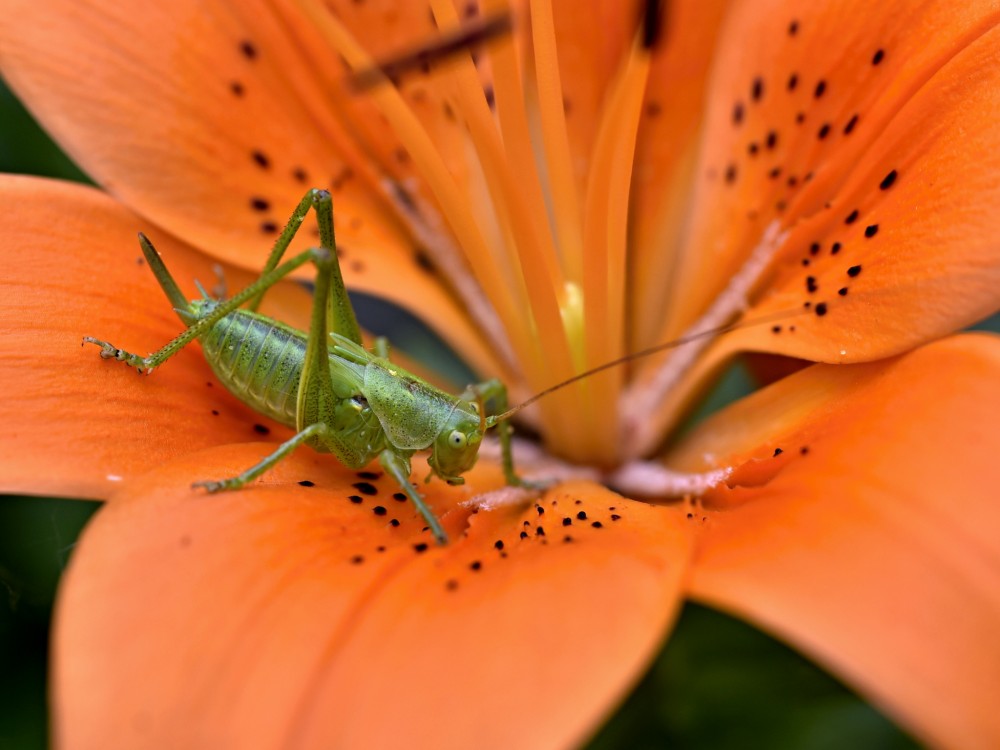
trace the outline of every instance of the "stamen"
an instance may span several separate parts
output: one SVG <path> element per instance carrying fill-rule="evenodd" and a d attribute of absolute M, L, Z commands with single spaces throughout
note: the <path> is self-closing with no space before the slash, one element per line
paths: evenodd
<path fill-rule="evenodd" d="M 643 47 L 639 33 L 613 84 L 603 109 L 595 141 L 588 180 L 584 217 L 584 282 L 583 295 L 586 331 L 586 365 L 592 367 L 622 356 L 625 344 L 624 318 L 627 260 L 629 198 L 636 139 L 650 61 L 649 51 Z M 618 441 L 614 426 L 617 422 L 616 415 L 605 407 L 592 423 L 603 427 L 594 433 L 596 455 L 614 455 Z M 596 393 L 621 394 L 625 375 L 623 368 L 614 368 L 587 383 L 586 387 Z M 588 409 L 602 408 L 597 399 L 584 399 Z"/>
<path fill-rule="evenodd" d="M 580 201 L 572 167 L 572 159 L 566 124 L 563 93 L 556 47 L 554 23 L 551 4 L 544 2 L 530 3 L 534 71 L 537 84 L 537 107 L 540 118 L 549 187 L 548 192 L 552 202 L 556 236 L 565 276 L 569 281 L 583 286 L 583 225 Z"/>
<path fill-rule="evenodd" d="M 651 57 L 638 35 L 604 105 L 592 156 L 585 210 L 584 304 L 587 335 L 587 366 L 592 367 L 622 355 L 624 346 L 624 316 L 627 261 L 629 199 L 637 134 Z M 624 374 L 619 370 L 615 376 L 614 392 L 618 392 Z"/>
<path fill-rule="evenodd" d="M 536 356 L 546 358 L 547 369 L 567 374 L 571 373 L 568 345 L 561 324 L 560 305 L 556 296 L 564 290 L 561 275 L 546 228 L 544 214 L 532 209 L 512 170 L 512 163 L 505 152 L 471 60 L 467 58 L 452 66 L 447 74 L 455 84 L 457 113 L 466 121 L 502 230 L 502 235 L 507 247 L 506 260 L 512 269 L 515 281 L 525 289 L 524 299 L 532 313 L 532 319 L 521 324 L 534 329 L 540 340 Z M 432 5 L 439 25 L 445 28 L 460 21 L 450 0 L 433 0 Z M 529 174 L 534 173 L 534 163 L 519 165 Z"/>
<path fill-rule="evenodd" d="M 505 276 L 497 264 L 482 234 L 466 207 L 466 200 L 429 136 L 390 81 L 383 76 L 382 81 L 372 87 L 370 95 L 389 121 L 436 197 L 482 290 L 489 298 L 512 338 L 515 350 L 521 354 L 519 361 L 528 371 L 531 380 L 532 370 L 543 368 L 538 357 L 530 356 L 535 352 L 534 342 L 519 323 L 523 308 L 513 299 L 511 287 L 495 282 Z M 351 67 L 357 69 L 372 69 L 375 63 L 343 25 L 321 0 L 301 0 L 302 5 L 319 31 L 335 50 L 340 53 Z"/>

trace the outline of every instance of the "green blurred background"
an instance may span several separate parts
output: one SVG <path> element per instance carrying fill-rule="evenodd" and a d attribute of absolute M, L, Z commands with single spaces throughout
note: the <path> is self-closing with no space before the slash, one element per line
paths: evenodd
<path fill-rule="evenodd" d="M 760 748 L 822 750 L 847 747 L 870 748 L 913 748 L 913 741 L 839 683 L 777 641 L 743 623 L 702 607 L 687 605 L 669 644 L 622 708 L 593 741 L 592 748 Z M 0 498 L 0 750 L 45 748 L 48 742 L 46 694 L 47 650 L 52 606 L 60 577 L 72 553 L 77 536 L 98 504 L 73 500 L 11 497 Z M 86 181 L 86 177 L 43 135 L 15 98 L 0 83 L 0 171 L 35 174 Z M 746 374 L 734 369 L 714 394 L 707 411 L 749 388 Z M 371 328 L 386 330 L 386 324 L 368 320 Z"/>

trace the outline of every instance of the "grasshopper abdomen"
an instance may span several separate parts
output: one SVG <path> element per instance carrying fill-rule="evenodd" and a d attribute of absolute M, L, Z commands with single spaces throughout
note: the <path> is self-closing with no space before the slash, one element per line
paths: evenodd
<path fill-rule="evenodd" d="M 236 310 L 217 321 L 201 339 L 206 358 L 214 372 L 226 388 L 252 408 L 289 427 L 296 427 L 297 396 L 304 362 L 307 339 L 305 334 L 270 318 L 245 310 Z"/>

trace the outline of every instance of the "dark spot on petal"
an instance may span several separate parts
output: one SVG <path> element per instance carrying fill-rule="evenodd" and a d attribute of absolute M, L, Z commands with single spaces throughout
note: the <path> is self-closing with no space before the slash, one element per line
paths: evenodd
<path fill-rule="evenodd" d="M 829 134 L 831 127 L 829 123 L 823 125 L 820 129 L 817 134 L 818 139 L 822 140 L 826 138 Z"/>
<path fill-rule="evenodd" d="M 782 327 L 779 325 L 776 325 L 772 326 L 772 333 L 778 334 L 782 331 Z"/>
<path fill-rule="evenodd" d="M 543 527 L 542 526 L 538 526 L 535 531 L 536 536 L 543 537 L 544 537 L 546 533 Z"/>
<path fill-rule="evenodd" d="M 573 537 L 569 536 L 571 535 L 567 535 L 563 537 L 563 542 L 566 543 L 570 543 L 573 541 Z"/>
<path fill-rule="evenodd" d="M 621 519 L 621 516 L 616 514 L 612 514 L 610 517 L 612 521 L 617 521 Z"/>
<path fill-rule="evenodd" d="M 764 91 L 764 82 L 760 77 L 756 77 L 752 83 L 751 90 L 751 96 L 754 101 L 758 101 L 762 98 Z"/>
<path fill-rule="evenodd" d="M 856 265 L 849 268 L 847 272 L 849 276 L 853 278 L 858 276 L 862 269 L 861 265 Z"/>
<path fill-rule="evenodd" d="M 872 65 L 878 65 L 883 61 L 885 54 L 883 49 L 878 49 L 874 54 L 872 60 Z"/>
<path fill-rule="evenodd" d="M 260 224 L 261 231 L 265 234 L 274 234 L 278 233 L 278 226 L 275 222 L 271 221 L 265 221 Z"/>
<path fill-rule="evenodd" d="M 775 448 L 774 452 L 773 453 L 773 457 L 777 457 L 783 453 L 783 449 L 779 448 Z"/>
<path fill-rule="evenodd" d="M 768 174 L 769 178 L 773 179 L 777 179 L 780 175 L 781 171 L 780 167 L 776 167 L 771 169 Z"/>
<path fill-rule="evenodd" d="M 849 135 L 854 129 L 858 121 L 859 116 L 856 114 L 851 117 L 851 118 L 845 126 L 843 131 L 845 135 Z"/>
<path fill-rule="evenodd" d="M 817 84 L 814 91 L 814 97 L 818 99 L 818 98 L 822 97 L 826 90 L 827 86 L 826 82 L 824 80 L 820 80 Z"/>
<path fill-rule="evenodd" d="M 799 27 L 798 21 L 794 20 L 790 22 L 788 28 L 788 32 L 789 36 L 795 36 L 798 31 Z"/>
<path fill-rule="evenodd" d="M 220 414 L 219 410 L 215 409 L 212 409 L 211 412 L 213 416 L 219 416 Z"/>
<path fill-rule="evenodd" d="M 387 509 L 382 506 L 375 506 L 373 509 L 373 513 L 378 516 L 385 516 L 387 513 Z"/>
<path fill-rule="evenodd" d="M 576 516 L 578 520 L 586 520 L 587 518 L 587 513 L 584 511 L 579 511 Z"/>
<path fill-rule="evenodd" d="M 355 504 L 359 504 L 363 502 L 363 498 L 361 496 L 355 495 L 351 495 L 347 497 L 351 502 Z"/>
<path fill-rule="evenodd" d="M 545 513 L 545 509 L 540 505 L 536 505 L 535 507 L 536 511 L 539 516 L 543 515 Z"/>
<path fill-rule="evenodd" d="M 839 252 L 843 245 L 839 242 L 834 242 L 831 248 L 831 255 L 835 255 Z"/>
<path fill-rule="evenodd" d="M 393 527 L 397 527 L 400 525 L 400 521 L 398 519 L 392 518 L 389 523 Z"/>
<path fill-rule="evenodd" d="M 255 150 L 251 152 L 251 156 L 254 162 L 260 167 L 264 169 L 270 168 L 270 159 L 261 150 Z"/>
<path fill-rule="evenodd" d="M 726 167 L 724 178 L 727 183 L 732 183 L 735 181 L 737 174 L 736 166 L 733 164 L 731 164 Z"/>
<path fill-rule="evenodd" d="M 817 241 L 810 244 L 809 251 L 811 255 L 818 255 L 821 249 L 821 245 Z"/>
<path fill-rule="evenodd" d="M 846 225 L 850 225 L 854 223 L 859 217 L 859 213 L 857 209 L 855 209 L 845 218 L 844 222 Z"/>
<path fill-rule="evenodd" d="M 523 531 L 520 532 L 520 537 L 522 540 L 528 538 L 529 536 L 527 532 Z"/>
<path fill-rule="evenodd" d="M 240 51 L 246 58 L 251 60 L 256 59 L 258 53 L 254 44 L 248 40 L 245 40 L 240 43 L 239 48 Z"/>
<path fill-rule="evenodd" d="M 841 296 L 846 296 L 848 293 L 848 289 L 847 287 L 843 287 L 838 290 L 838 294 Z"/>
<path fill-rule="evenodd" d="M 474 561 L 469 565 L 470 569 L 474 571 L 478 571 L 482 569 L 482 565 L 481 561 Z"/>
<path fill-rule="evenodd" d="M 297 483 L 301 486 L 306 487 L 314 487 L 315 485 L 314 481 L 308 480 L 301 480 Z"/>
<path fill-rule="evenodd" d="M 799 451 L 801 456 L 802 455 L 807 455 L 809 452 L 809 447 L 807 446 L 802 446 Z"/>
<path fill-rule="evenodd" d="M 413 545 L 413 549 L 418 553 L 424 553 L 428 548 L 428 544 L 421 542 L 422 543 L 417 543 Z"/>
<path fill-rule="evenodd" d="M 364 471 L 360 471 L 355 474 L 360 478 L 366 480 L 374 480 L 378 479 L 382 475 L 378 472 Z"/>
<path fill-rule="evenodd" d="M 494 547 L 498 550 L 503 550 L 504 546 L 504 542 L 502 540 L 498 540 L 494 543 Z"/>
<path fill-rule="evenodd" d="M 358 482 L 351 485 L 364 495 L 375 495 L 379 492 L 376 487 L 368 482 Z"/>
<path fill-rule="evenodd" d="M 572 524 L 572 518 L 568 517 L 564 517 L 562 520 L 562 525 L 564 526 L 568 526 Z"/>
<path fill-rule="evenodd" d="M 759 151 L 759 147 L 757 142 L 750 142 L 747 147 L 748 153 L 751 156 L 756 156 Z"/>
<path fill-rule="evenodd" d="M 787 90 L 792 91 L 796 89 L 798 82 L 798 75 L 793 73 L 789 78 L 787 84 Z"/>
<path fill-rule="evenodd" d="M 768 149 L 774 149 L 777 143 L 778 138 L 778 134 L 774 131 L 770 131 L 767 135 L 766 140 L 766 145 Z"/>
<path fill-rule="evenodd" d="M 877 224 L 873 224 L 866 227 L 864 234 L 866 238 L 874 237 L 877 233 L 879 228 Z"/>
<path fill-rule="evenodd" d="M 257 197 L 253 197 L 250 201 L 250 205 L 253 210 L 260 211 L 266 211 L 270 209 L 270 202 L 263 198 Z"/>
<path fill-rule="evenodd" d="M 253 425 L 253 430 L 257 433 L 262 435 L 266 435 L 270 434 L 271 429 L 262 424 L 257 423 Z"/>
<path fill-rule="evenodd" d="M 230 90 L 232 94 L 238 97 L 242 97 L 244 95 L 245 91 L 244 87 L 242 83 L 238 81 L 232 81 L 230 84 Z"/>
<path fill-rule="evenodd" d="M 309 177 L 306 172 L 302 167 L 298 167 L 292 170 L 292 175 L 295 180 L 301 183 L 305 183 Z"/>
<path fill-rule="evenodd" d="M 880 184 L 880 189 L 885 190 L 889 189 L 894 183 L 896 179 L 897 175 L 897 170 L 892 170 L 885 177 Z"/>
<path fill-rule="evenodd" d="M 452 591 L 457 590 L 459 584 L 456 579 L 448 579 L 445 584 L 446 590 Z"/>
<path fill-rule="evenodd" d="M 737 102 L 734 106 L 732 114 L 732 120 L 735 125 L 738 125 L 742 123 L 744 118 L 744 108 L 741 102 Z"/>
<path fill-rule="evenodd" d="M 405 493 L 401 492 L 397 492 L 393 494 L 393 499 L 394 499 L 400 502 L 404 502 L 408 499 Z"/>
<path fill-rule="evenodd" d="M 816 305 L 815 311 L 816 315 L 822 317 L 827 313 L 827 305 L 824 301 Z"/>
<path fill-rule="evenodd" d="M 796 116 L 796 122 L 800 124 L 804 122 L 805 120 L 805 114 L 801 112 L 799 112 Z"/>
<path fill-rule="evenodd" d="M 359 564 L 363 563 L 364 559 L 362 555 L 356 555 L 351 558 L 350 562 L 353 564 Z"/>
<path fill-rule="evenodd" d="M 818 289 L 816 277 L 812 276 L 808 276 L 806 279 L 806 285 L 808 293 L 815 293 Z"/>

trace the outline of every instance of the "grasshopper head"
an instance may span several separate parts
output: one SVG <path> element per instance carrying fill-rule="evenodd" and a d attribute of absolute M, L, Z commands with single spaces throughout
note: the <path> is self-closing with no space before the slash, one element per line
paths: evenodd
<path fill-rule="evenodd" d="M 464 483 L 464 479 L 461 475 L 473 467 L 476 462 L 484 431 L 482 418 L 479 413 L 478 403 L 463 400 L 458 402 L 433 443 L 432 454 L 428 461 L 433 472 L 450 484 L 455 485 Z"/>

